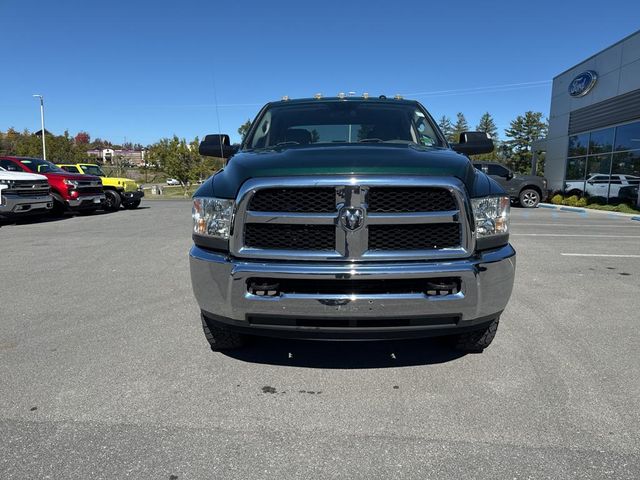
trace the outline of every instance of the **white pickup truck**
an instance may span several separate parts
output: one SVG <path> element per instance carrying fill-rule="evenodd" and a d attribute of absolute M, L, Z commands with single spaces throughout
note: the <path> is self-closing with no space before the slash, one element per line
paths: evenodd
<path fill-rule="evenodd" d="M 0 218 L 9 217 L 30 213 L 44 213 L 50 211 L 53 205 L 53 201 L 50 192 L 50 188 L 46 177 L 42 175 L 34 174 L 23 172 L 12 172 L 4 170 L 0 166 Z"/>

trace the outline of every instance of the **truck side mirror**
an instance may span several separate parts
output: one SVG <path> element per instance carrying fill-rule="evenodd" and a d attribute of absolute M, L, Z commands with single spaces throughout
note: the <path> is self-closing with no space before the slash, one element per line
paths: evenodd
<path fill-rule="evenodd" d="M 484 132 L 461 132 L 458 143 L 451 144 L 451 148 L 457 152 L 462 154 L 469 155 L 488 153 L 492 152 L 494 149 L 494 145 L 490 136 Z"/>
<path fill-rule="evenodd" d="M 223 134 L 211 134 L 206 136 L 199 146 L 199 155 L 216 157 L 228 159 L 234 155 L 238 150 L 238 145 L 230 145 L 230 139 L 229 135 Z"/>
<path fill-rule="evenodd" d="M 514 178 L 514 176 L 513 172 L 509 170 L 506 174 L 505 176 L 506 180 L 510 180 Z"/>

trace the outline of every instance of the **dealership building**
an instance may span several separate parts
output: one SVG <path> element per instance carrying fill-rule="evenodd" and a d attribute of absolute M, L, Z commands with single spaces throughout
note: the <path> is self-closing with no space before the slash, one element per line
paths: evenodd
<path fill-rule="evenodd" d="M 553 81 L 548 137 L 537 144 L 535 148 L 546 151 L 545 173 L 551 189 L 599 198 L 610 202 L 621 201 L 637 204 L 640 178 L 640 30 L 555 77 Z"/>

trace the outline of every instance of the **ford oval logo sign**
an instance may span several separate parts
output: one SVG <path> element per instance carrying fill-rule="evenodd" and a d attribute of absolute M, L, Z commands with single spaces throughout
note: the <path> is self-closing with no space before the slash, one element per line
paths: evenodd
<path fill-rule="evenodd" d="M 590 70 L 582 73 L 576 76 L 572 81 L 569 86 L 569 94 L 573 97 L 580 97 L 584 96 L 590 92 L 596 84 L 597 78 L 597 72 Z"/>

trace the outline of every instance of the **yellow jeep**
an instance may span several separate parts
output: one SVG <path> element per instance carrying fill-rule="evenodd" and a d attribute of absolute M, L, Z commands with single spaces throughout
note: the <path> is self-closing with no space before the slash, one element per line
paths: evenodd
<path fill-rule="evenodd" d="M 68 172 L 92 175 L 101 177 L 106 198 L 104 205 L 104 210 L 116 211 L 122 206 L 127 209 L 134 209 L 138 207 L 144 194 L 143 190 L 134 180 L 126 178 L 107 177 L 98 164 L 80 163 L 77 164 L 58 164 L 58 166 Z"/>

